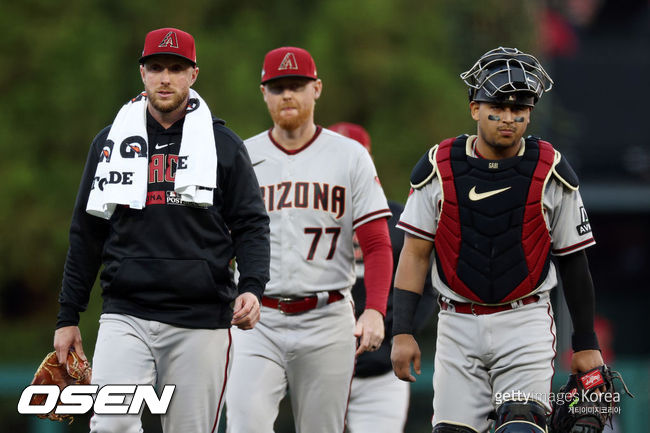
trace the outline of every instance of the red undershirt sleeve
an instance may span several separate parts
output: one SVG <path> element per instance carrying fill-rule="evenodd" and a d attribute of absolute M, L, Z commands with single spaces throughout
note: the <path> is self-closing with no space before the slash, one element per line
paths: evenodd
<path fill-rule="evenodd" d="M 386 312 L 388 295 L 391 283 L 393 267 L 393 256 L 387 222 L 386 218 L 379 218 L 359 226 L 356 230 L 357 237 L 363 254 L 364 268 L 364 281 L 366 289 L 366 309 L 373 309 L 378 311 L 385 316 Z"/>

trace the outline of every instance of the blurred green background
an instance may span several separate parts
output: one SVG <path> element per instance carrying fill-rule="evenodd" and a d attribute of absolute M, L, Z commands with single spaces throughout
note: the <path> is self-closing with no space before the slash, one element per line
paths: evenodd
<path fill-rule="evenodd" d="M 364 0 L 260 1 L 198 0 L 181 3 L 172 1 L 0 0 L 3 66 L 0 70 L 0 172 L 4 180 L 0 187 L 0 330 L 3 346 L 0 361 L 0 424 L 3 432 L 87 431 L 84 416 L 70 427 L 16 414 L 17 399 L 46 352 L 51 348 L 69 221 L 88 147 L 96 133 L 111 122 L 122 104 L 142 90 L 137 63 L 147 31 L 172 25 L 194 34 L 200 72 L 195 88 L 209 104 L 212 111 L 244 139 L 272 126 L 258 87 L 264 53 L 279 46 L 296 44 L 311 51 L 325 88 L 316 108 L 316 122 L 324 127 L 340 120 L 360 123 L 371 133 L 375 163 L 388 198 L 404 203 L 411 167 L 430 146 L 447 137 L 476 131 L 468 112 L 466 89 L 459 77 L 483 53 L 500 45 L 516 47 L 538 56 L 556 83 L 535 109 L 528 132 L 549 139 L 570 161 L 582 179 L 581 189 L 598 244 L 588 251 L 597 292 L 598 329 L 606 361 L 622 371 L 637 399 L 626 400 L 614 427 L 621 433 L 649 431 L 650 343 L 646 307 L 650 302 L 650 141 L 646 129 L 646 100 L 650 92 L 650 10 L 648 0 Z M 407 432 L 430 432 L 432 366 L 435 323 L 419 339 L 425 358 L 425 371 L 413 389 Z M 564 381 L 571 322 L 559 296 L 555 296 L 558 322 L 557 384 Z M 86 353 L 91 356 L 102 302 L 97 287 L 81 323 Z M 292 431 L 287 403 L 276 426 L 278 432 Z M 145 417 L 146 432 L 159 431 L 156 418 Z"/>

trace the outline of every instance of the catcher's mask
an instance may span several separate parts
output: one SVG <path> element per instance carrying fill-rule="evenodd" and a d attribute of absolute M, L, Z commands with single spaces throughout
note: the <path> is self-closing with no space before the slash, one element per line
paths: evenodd
<path fill-rule="evenodd" d="M 522 52 L 515 48 L 508 48 L 500 47 L 486 52 L 468 71 L 459 74 L 461 78 L 469 87 L 469 101 L 489 102 L 512 105 L 521 105 L 533 107 L 544 92 L 548 91 L 552 88 L 553 82 L 551 78 L 534 56 Z"/>

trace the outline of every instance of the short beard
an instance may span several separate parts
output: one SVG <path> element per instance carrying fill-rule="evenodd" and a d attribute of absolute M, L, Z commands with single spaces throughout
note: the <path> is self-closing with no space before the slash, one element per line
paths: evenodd
<path fill-rule="evenodd" d="M 183 104 L 187 101 L 188 96 L 189 92 L 184 92 L 180 94 L 174 94 L 172 100 L 162 101 L 155 92 L 151 92 L 147 91 L 148 96 L 153 108 L 162 113 L 170 113 L 176 111 Z"/>
<path fill-rule="evenodd" d="M 310 118 L 311 114 L 309 110 L 299 108 L 298 113 L 295 117 L 287 118 L 280 116 L 279 111 L 274 111 L 268 110 L 275 124 L 276 124 L 281 128 L 288 131 L 292 131 L 297 129 L 306 123 Z"/>

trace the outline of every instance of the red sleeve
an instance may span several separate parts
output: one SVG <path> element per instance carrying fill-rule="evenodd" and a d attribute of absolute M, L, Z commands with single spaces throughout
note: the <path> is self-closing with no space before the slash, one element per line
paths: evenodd
<path fill-rule="evenodd" d="M 373 309 L 379 311 L 385 316 L 386 312 L 388 296 L 392 277 L 393 265 L 393 255 L 387 222 L 386 218 L 380 218 L 368 222 L 358 227 L 356 232 L 363 255 L 364 267 L 364 281 L 366 289 L 366 309 Z"/>

